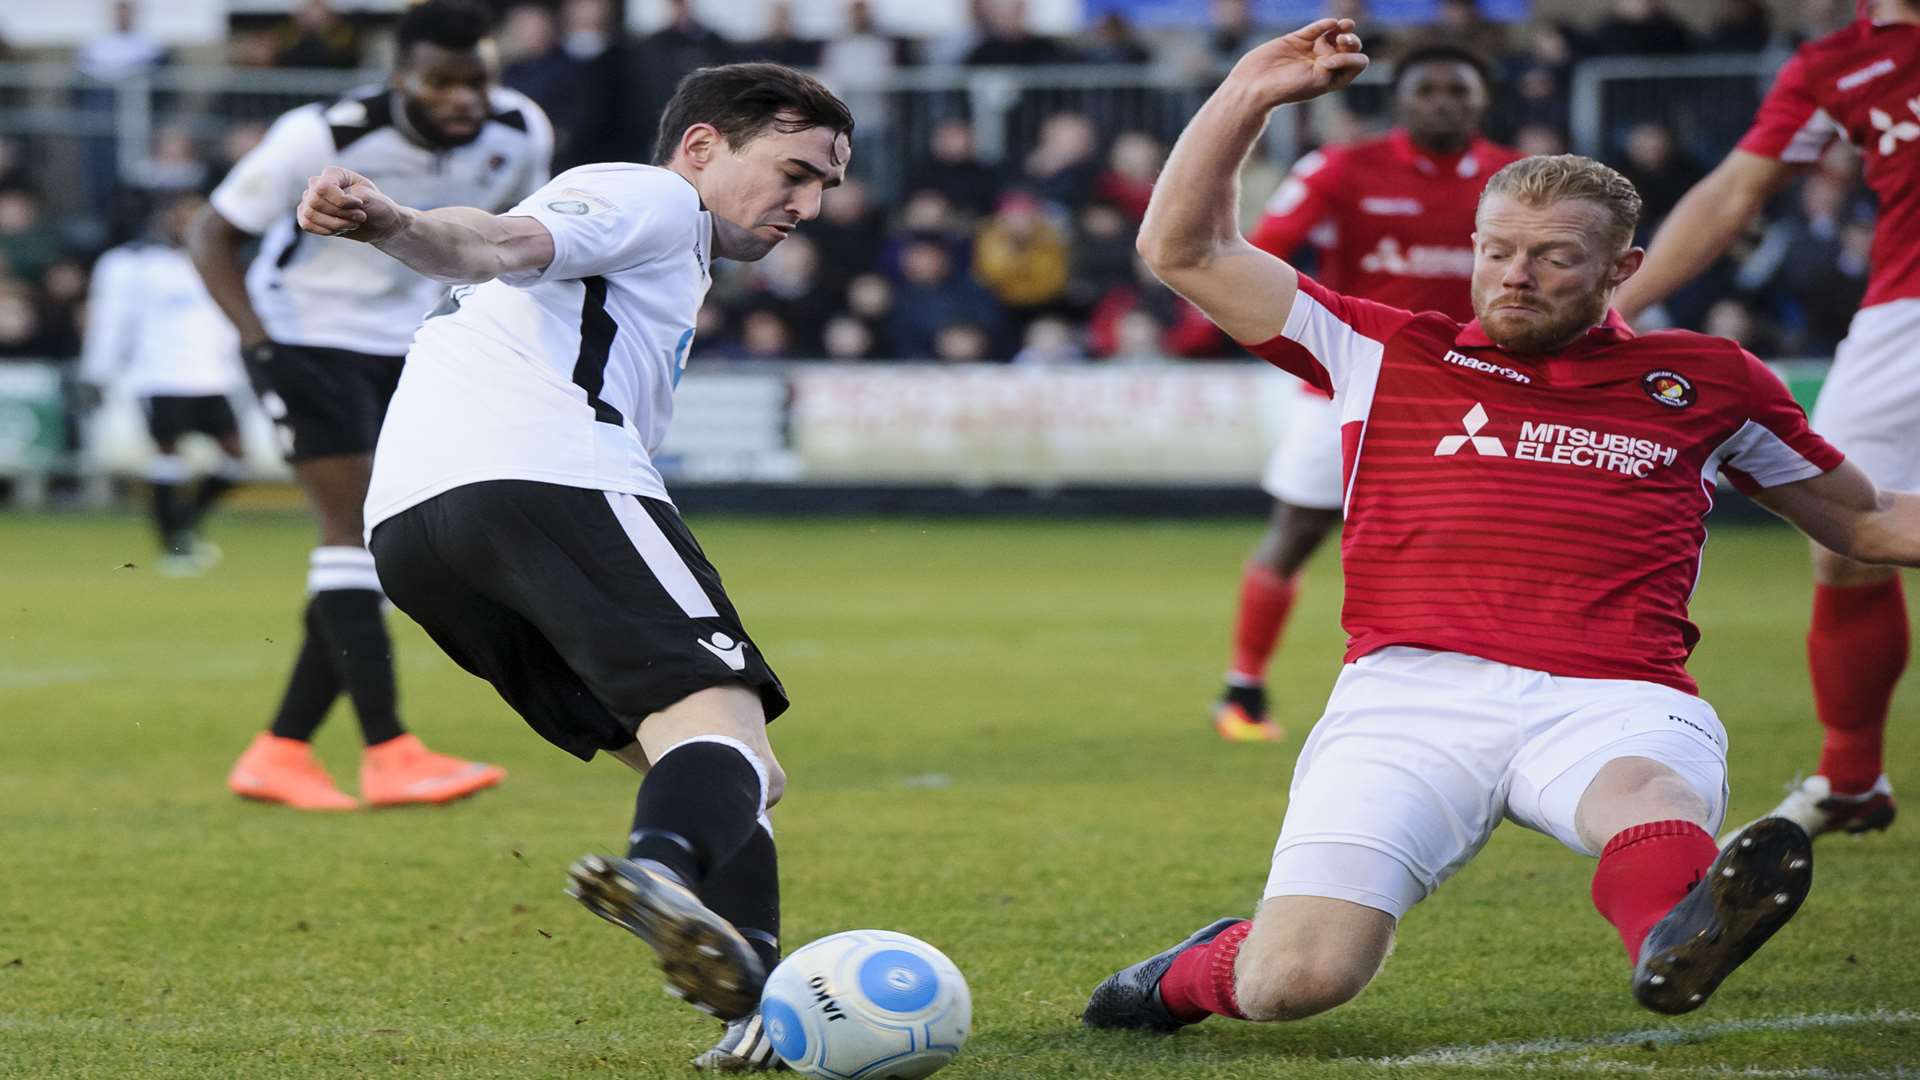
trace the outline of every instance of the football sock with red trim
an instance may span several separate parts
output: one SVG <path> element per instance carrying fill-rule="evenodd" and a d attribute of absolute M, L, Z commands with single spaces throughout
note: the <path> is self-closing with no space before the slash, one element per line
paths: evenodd
<path fill-rule="evenodd" d="M 1242 921 L 1226 930 L 1209 942 L 1189 948 L 1178 955 L 1160 982 L 1161 999 L 1172 1016 L 1185 1023 L 1194 1023 L 1212 1014 L 1245 1020 L 1235 996 L 1235 962 L 1241 946 L 1253 927 L 1251 921 Z"/>
<path fill-rule="evenodd" d="M 1834 794 L 1857 794 L 1869 791 L 1883 771 L 1884 731 L 1895 686 L 1907 663 L 1909 650 L 1908 620 L 1900 579 L 1891 578 L 1884 582 L 1862 586 L 1816 585 L 1807 649 L 1816 712 L 1825 734 L 1817 772 L 1830 780 Z"/>
<path fill-rule="evenodd" d="M 1718 845 L 1707 831 L 1691 821 L 1672 819 L 1639 824 L 1619 832 L 1605 844 L 1593 878 L 1591 896 L 1596 909 L 1618 930 L 1630 961 L 1636 963 L 1648 932 L 1700 881 L 1718 854 Z"/>
<path fill-rule="evenodd" d="M 1268 566 L 1247 566 L 1243 574 L 1234 633 L 1232 658 L 1228 676 L 1229 683 L 1256 686 L 1264 682 L 1268 665 L 1285 625 L 1297 592 L 1295 581 L 1280 574 Z"/>

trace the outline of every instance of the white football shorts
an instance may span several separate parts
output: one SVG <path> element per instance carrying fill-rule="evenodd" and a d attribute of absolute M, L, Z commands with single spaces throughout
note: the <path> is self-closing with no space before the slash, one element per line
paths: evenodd
<path fill-rule="evenodd" d="M 1646 757 L 1672 768 L 1700 794 L 1710 808 L 1709 832 L 1718 832 L 1727 806 L 1726 733 L 1710 704 L 1696 696 L 1652 682 L 1561 677 L 1466 655 L 1397 646 L 1380 650 L 1346 666 L 1299 757 L 1264 896 L 1308 895 L 1341 899 L 1386 911 L 1398 919 L 1477 854 L 1503 817 L 1554 838 L 1575 852 L 1597 856 L 1577 835 L 1573 818 L 1580 798 L 1602 766 L 1619 757 Z"/>
<path fill-rule="evenodd" d="M 1890 490 L 1910 491 L 1920 488 L 1920 377 L 1916 377 L 1915 350 L 1920 338 L 1920 299 L 1902 299 L 1862 309 L 1854 316 L 1810 416 L 1813 428 L 1864 469 L 1877 485 Z"/>
<path fill-rule="evenodd" d="M 1281 437 L 1272 452 L 1262 482 L 1262 488 L 1275 499 L 1304 508 L 1338 510 L 1344 506 L 1341 439 L 1337 409 L 1331 399 L 1311 391 L 1303 384 L 1283 394 Z"/>

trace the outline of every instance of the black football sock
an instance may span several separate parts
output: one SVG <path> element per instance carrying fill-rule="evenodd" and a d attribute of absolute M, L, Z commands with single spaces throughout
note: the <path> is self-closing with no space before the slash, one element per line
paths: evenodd
<path fill-rule="evenodd" d="M 1251 716 L 1258 718 L 1266 716 L 1268 710 L 1266 690 L 1260 686 L 1244 686 L 1230 683 L 1226 686 L 1222 700 L 1239 706 Z"/>
<path fill-rule="evenodd" d="M 776 845 L 763 817 L 731 859 L 721 864 L 700 883 L 697 895 L 708 908 L 732 924 L 747 940 L 761 960 L 764 970 L 770 973 L 779 962 L 780 900 Z"/>
<path fill-rule="evenodd" d="M 278 711 L 271 725 L 271 733 L 279 737 L 308 741 L 323 721 L 341 690 L 340 680 L 324 638 L 317 625 L 313 603 L 310 599 L 305 611 L 303 640 Z"/>
<path fill-rule="evenodd" d="M 397 695 L 390 642 L 382 609 L 383 597 L 371 553 L 358 547 L 333 546 L 316 548 L 312 553 L 309 583 L 317 622 L 343 686 L 352 701 L 361 726 L 365 745 L 374 746 L 403 734 L 397 712 Z"/>
<path fill-rule="evenodd" d="M 697 737 L 670 748 L 649 770 L 638 792 L 627 857 L 652 861 L 665 867 L 688 886 L 698 889 L 707 875 L 731 859 L 759 827 L 756 820 L 764 803 L 765 783 L 750 750 L 732 739 Z"/>
<path fill-rule="evenodd" d="M 197 529 L 205 516 L 222 498 L 239 483 L 242 466 L 237 462 L 228 459 L 218 471 L 204 477 L 199 486 L 185 524 L 187 529 Z"/>
<path fill-rule="evenodd" d="M 151 508 L 162 549 L 171 554 L 190 554 L 190 548 L 186 546 L 185 531 L 188 527 L 188 520 L 181 505 L 180 485 L 187 478 L 184 462 L 176 456 L 162 453 L 149 462 L 146 475 L 151 494 Z"/>

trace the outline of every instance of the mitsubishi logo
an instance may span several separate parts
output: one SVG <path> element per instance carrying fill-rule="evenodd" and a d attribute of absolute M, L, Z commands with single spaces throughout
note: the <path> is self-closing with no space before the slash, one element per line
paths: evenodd
<path fill-rule="evenodd" d="M 1875 130 L 1881 132 L 1878 150 L 1882 157 L 1891 155 L 1902 142 L 1920 139 L 1920 124 L 1910 120 L 1897 121 L 1888 112 L 1875 108 L 1869 110 L 1869 118 Z M 1907 102 L 1908 109 L 1920 118 L 1920 96 Z"/>
<path fill-rule="evenodd" d="M 1433 456 L 1450 456 L 1459 452 L 1464 446 L 1471 444 L 1476 453 L 1485 456 L 1507 457 L 1507 451 L 1498 438 L 1476 434 L 1488 423 L 1488 416 L 1482 404 L 1476 403 L 1463 419 L 1464 434 L 1448 435 L 1440 439 Z"/>

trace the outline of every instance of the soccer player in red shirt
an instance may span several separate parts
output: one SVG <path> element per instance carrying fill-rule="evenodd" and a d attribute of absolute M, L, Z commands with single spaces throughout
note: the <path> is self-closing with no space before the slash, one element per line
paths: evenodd
<path fill-rule="evenodd" d="M 1782 69 L 1748 133 L 1722 163 L 1683 198 L 1657 233 L 1642 270 L 1616 296 L 1616 308 L 1629 319 L 1670 294 L 1717 259 L 1772 197 L 1813 166 L 1836 134 L 1860 149 L 1866 180 L 1880 202 L 1867 289 L 1813 411 L 1813 424 L 1879 484 L 1898 489 L 1920 489 L 1920 385 L 1912 362 L 1913 342 L 1920 337 L 1920 2 L 1879 0 L 1861 4 L 1858 19 L 1840 31 L 1803 45 Z M 1897 810 L 1883 766 L 1883 743 L 1891 696 L 1908 660 L 1908 619 L 1899 578 L 1891 568 L 1863 563 L 1816 541 L 1812 546 L 1815 593 L 1807 650 L 1816 713 L 1825 733 L 1815 774 L 1797 782 L 1773 814 L 1794 819 L 1814 835 L 1839 828 L 1854 834 L 1888 827 Z"/>
<path fill-rule="evenodd" d="M 1488 176 L 1521 155 L 1479 136 L 1491 82 L 1480 57 L 1457 47 L 1435 46 L 1411 51 L 1396 62 L 1392 91 L 1398 126 L 1384 137 L 1319 150 L 1302 157 L 1272 199 L 1250 239 L 1255 246 L 1284 258 L 1311 241 L 1320 258 L 1320 281 L 1333 290 L 1416 311 L 1434 310 L 1462 320 L 1472 317 L 1468 285 L 1473 256 L 1469 243 L 1475 207 Z M 1304 382 L 1287 395 L 1281 435 L 1263 478 L 1263 488 L 1275 499 L 1269 525 L 1244 569 L 1225 689 L 1213 712 L 1219 735 L 1232 741 L 1279 741 L 1285 731 L 1268 717 L 1264 675 L 1294 601 L 1298 571 L 1339 522 L 1343 500 L 1337 411 L 1325 392 Z"/>
<path fill-rule="evenodd" d="M 1376 974 L 1401 916 L 1472 859 L 1504 816 L 1597 859 L 1591 898 L 1626 946 L 1636 1000 L 1662 1013 L 1691 1011 L 1792 916 L 1810 888 L 1813 848 L 1805 830 L 1785 818 L 1762 818 L 1721 850 L 1711 835 L 1726 807 L 1726 732 L 1683 666 L 1699 634 L 1687 618 L 1713 490 L 1723 476 L 1830 548 L 1865 562 L 1920 564 L 1920 496 L 1886 493 L 1816 434 L 1777 377 L 1732 341 L 1679 331 L 1636 336 L 1608 307 L 1645 254 L 1631 245 L 1641 203 L 1630 182 L 1602 164 L 1570 155 L 1524 159 L 1495 173 L 1482 196 L 1473 242 L 1472 323 L 1337 294 L 1248 243 L 1234 225 L 1238 170 L 1273 108 L 1338 90 L 1367 65 L 1349 20 L 1323 19 L 1247 53 L 1187 126 L 1158 184 L 1137 245 L 1154 272 L 1254 352 L 1332 392 L 1340 414 L 1348 492 L 1343 548 L 1349 659 L 1297 764 L 1263 900 L 1254 920 L 1223 919 L 1101 983 L 1082 1014 L 1088 1026 L 1169 1031 L 1212 1015 L 1279 1021 L 1313 1015 L 1352 999 Z"/>

